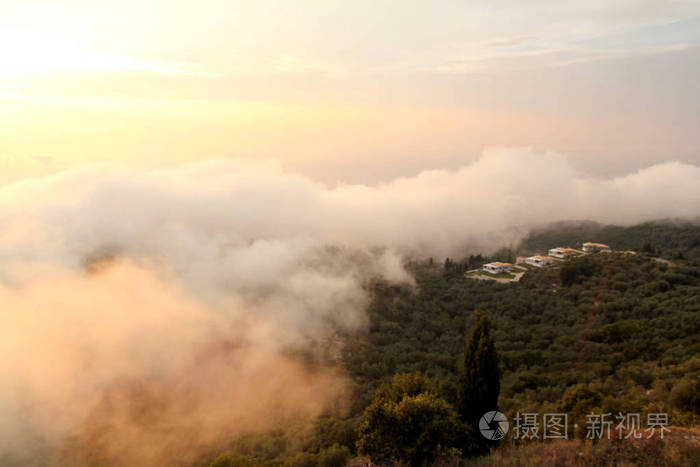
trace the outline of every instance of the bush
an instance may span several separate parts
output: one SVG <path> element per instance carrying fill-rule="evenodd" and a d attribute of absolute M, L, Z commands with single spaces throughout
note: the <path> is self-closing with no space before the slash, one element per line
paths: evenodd
<path fill-rule="evenodd" d="M 317 465 L 324 467 L 343 467 L 351 457 L 351 451 L 345 446 L 336 444 L 322 451 L 317 456 Z"/>
<path fill-rule="evenodd" d="M 678 409 L 694 413 L 700 415 L 700 380 L 696 378 L 685 378 L 676 384 L 671 391 L 670 396 L 670 402 L 672 406 Z"/>
<path fill-rule="evenodd" d="M 427 379 L 418 375 L 397 375 L 391 385 L 385 386 L 377 392 L 372 402 L 365 411 L 358 441 L 358 448 L 361 453 L 369 455 L 376 462 L 400 461 L 416 465 L 421 465 L 434 459 L 442 449 L 455 446 L 455 429 L 458 425 L 456 413 L 450 404 L 432 392 L 417 392 L 423 389 L 429 390 L 430 385 Z"/>

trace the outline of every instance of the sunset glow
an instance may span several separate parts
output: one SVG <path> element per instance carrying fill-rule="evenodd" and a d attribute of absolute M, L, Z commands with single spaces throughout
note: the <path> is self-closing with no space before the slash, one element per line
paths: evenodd
<path fill-rule="evenodd" d="M 338 2 L 260 2 L 253 8 L 246 2 L 181 3 L 163 2 L 33 2 L 5 2 L 0 8 L 0 162 L 4 182 L 63 169 L 78 161 L 117 161 L 157 166 L 216 157 L 275 158 L 291 169 L 331 184 L 338 180 L 375 182 L 437 166 L 456 167 L 472 160 L 487 146 L 530 146 L 567 153 L 582 169 L 595 173 L 627 171 L 668 157 L 697 163 L 697 107 L 699 6 L 693 2 L 672 2 L 664 8 L 597 2 L 584 9 L 541 4 L 546 14 L 519 5 L 510 10 L 484 6 L 434 8 L 414 1 L 397 8 L 392 2 L 355 2 L 353 8 Z M 610 167 L 611 154 L 628 154 Z M 397 162 L 409 158 L 410 164 L 401 168 Z"/>
<path fill-rule="evenodd" d="M 695 466 L 700 453 L 700 0 L 0 0 L 0 467 L 398 467 L 638 465 Z"/>

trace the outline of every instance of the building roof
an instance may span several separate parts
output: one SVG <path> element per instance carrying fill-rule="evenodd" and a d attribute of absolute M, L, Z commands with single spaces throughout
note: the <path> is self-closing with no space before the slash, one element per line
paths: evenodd
<path fill-rule="evenodd" d="M 549 262 L 550 258 L 549 257 L 540 255 L 536 255 L 534 256 L 529 257 L 526 259 L 531 259 L 548 260 Z"/>
<path fill-rule="evenodd" d="M 499 267 L 508 266 L 512 266 L 512 263 L 498 262 L 491 262 L 493 263 L 488 263 L 483 266 L 492 266 Z"/>
<path fill-rule="evenodd" d="M 555 248 L 551 248 L 549 251 L 550 254 L 559 254 L 567 256 L 571 256 L 577 254 L 577 250 L 573 249 L 574 248 L 562 247 L 559 247 Z"/>
<path fill-rule="evenodd" d="M 609 246 L 605 244 L 599 243 L 590 242 L 586 242 L 582 245 L 585 247 L 585 246 L 603 248 L 609 248 Z"/>

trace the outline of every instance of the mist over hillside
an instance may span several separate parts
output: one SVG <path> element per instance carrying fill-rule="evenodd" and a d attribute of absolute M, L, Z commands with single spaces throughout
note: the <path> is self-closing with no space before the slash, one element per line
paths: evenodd
<path fill-rule="evenodd" d="M 403 467 L 700 465 L 700 0 L 445 1 L 204 0 L 0 0 L 0 467 Z M 598 439 L 583 432 L 593 411 L 672 430 L 668 438 L 642 437 L 607 418 L 619 438 Z M 520 439 L 519 420 L 532 432 L 535 411 L 559 416 L 541 425 L 562 438 Z"/>
<path fill-rule="evenodd" d="M 40 179 L 31 179 L 0 187 L 0 370 L 6 382 L 0 389 L 0 459 L 11 465 L 84 464 L 117 465 L 122 462 L 148 466 L 166 465 L 176 458 L 194 460 L 238 438 L 294 426 L 297 432 L 308 430 L 320 414 L 345 414 L 352 401 L 344 368 L 338 357 L 338 334 L 351 335 L 367 330 L 371 285 L 378 279 L 411 286 L 415 280 L 405 265 L 409 258 L 491 252 L 502 246 L 515 246 L 528 231 L 514 226 L 535 225 L 572 217 L 627 224 L 662 217 L 697 216 L 700 203 L 700 167 L 671 161 L 612 179 L 593 179 L 577 174 L 562 155 L 519 149 L 488 149 L 477 162 L 453 171 L 433 170 L 378 186 L 348 185 L 326 186 L 283 170 L 273 162 L 214 161 L 155 171 L 138 171 L 102 166 L 82 167 Z M 616 229 L 588 227 L 590 235 L 614 235 Z M 547 183 L 533 183 L 533 173 Z"/>

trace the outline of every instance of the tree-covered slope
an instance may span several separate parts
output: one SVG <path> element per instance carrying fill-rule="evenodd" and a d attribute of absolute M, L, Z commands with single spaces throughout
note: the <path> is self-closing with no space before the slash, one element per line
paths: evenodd
<path fill-rule="evenodd" d="M 449 274 L 441 267 L 424 264 L 414 265 L 417 287 L 375 285 L 369 334 L 352 342 L 346 350 L 347 367 L 358 386 L 357 410 L 363 407 L 378 383 L 398 372 L 423 372 L 442 381 L 448 396 L 453 386 L 466 335 L 473 325 L 475 308 L 488 312 L 503 371 L 501 402 L 504 409 L 513 411 L 561 405 L 567 394 L 584 384 L 596 394 L 596 404 L 642 411 L 652 405 L 674 412 L 677 421 L 689 421 L 699 409 L 682 393 L 684 387 L 697 379 L 700 371 L 700 269 L 685 263 L 671 266 L 640 255 L 600 253 L 565 262 L 561 266 L 527 272 L 520 283 L 505 284 L 471 279 L 459 274 Z"/>
<path fill-rule="evenodd" d="M 399 442 L 395 439 L 429 441 L 440 437 L 442 447 L 453 435 L 460 397 L 460 365 L 464 362 L 467 338 L 474 333 L 477 309 L 487 314 L 501 373 L 498 408 L 511 418 L 518 412 L 567 412 L 571 425 L 585 426 L 586 413 L 637 413 L 668 412 L 671 425 L 695 432 L 700 422 L 700 270 L 694 260 L 663 261 L 649 254 L 596 253 L 564 261 L 546 269 L 529 269 L 519 282 L 503 283 L 466 277 L 464 272 L 488 260 L 479 255 L 457 260 L 416 262 L 408 265 L 416 280 L 415 285 L 393 285 L 379 280 L 372 285 L 368 330 L 359 334 L 340 336 L 344 346 L 342 358 L 352 385 L 350 412 L 334 411 L 319 418 L 312 433 L 284 430 L 237 441 L 217 465 L 340 466 L 353 459 L 362 466 L 367 454 L 425 456 L 414 441 Z M 661 459 L 672 459 L 666 465 L 687 465 L 700 457 L 697 447 L 676 436 L 672 444 L 625 445 L 625 451 L 615 446 L 568 443 L 519 446 L 509 442 L 489 456 L 472 460 L 478 465 L 521 465 L 521 459 L 555 466 L 551 458 L 574 457 L 585 464 L 594 461 L 610 466 L 619 463 L 653 463 Z M 404 385 L 408 380 L 421 383 L 421 392 L 382 398 L 382 391 Z M 451 440 L 460 448 L 442 453 L 453 459 L 471 454 L 465 442 Z M 406 417 L 421 421 L 414 426 L 403 426 Z M 606 241 L 618 248 L 629 248 L 597 237 L 591 240 Z M 675 246 L 680 232 L 671 235 Z"/>
<path fill-rule="evenodd" d="M 558 246 L 580 246 L 583 242 L 590 241 L 609 244 L 613 249 L 622 250 L 648 250 L 665 258 L 683 257 L 693 260 L 700 260 L 700 224 L 683 221 L 655 221 L 626 227 L 611 225 L 604 225 L 587 221 L 563 222 L 532 230 L 528 236 L 521 242 L 520 249 L 522 253 L 546 252 L 550 248 Z"/>

